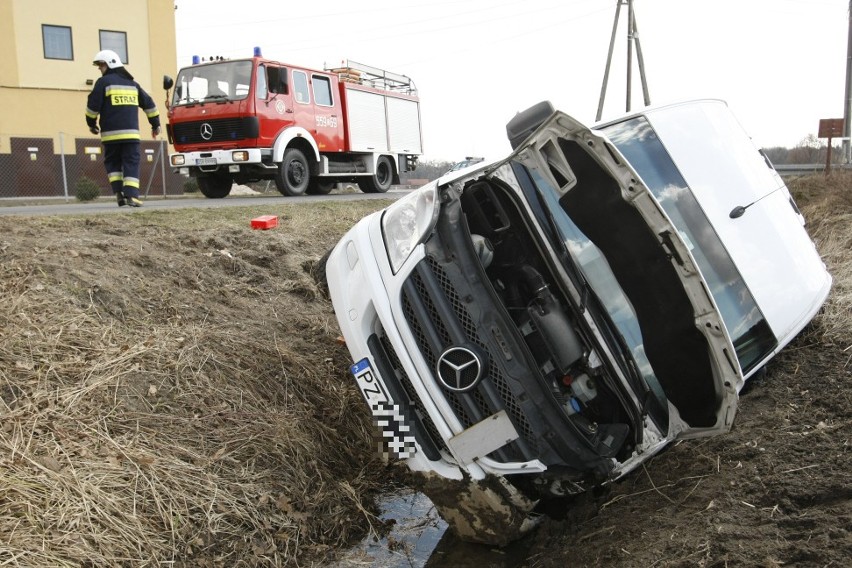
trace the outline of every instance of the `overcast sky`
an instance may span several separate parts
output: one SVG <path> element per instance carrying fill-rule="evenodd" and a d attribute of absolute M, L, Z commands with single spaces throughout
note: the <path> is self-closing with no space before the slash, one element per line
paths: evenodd
<path fill-rule="evenodd" d="M 407 75 L 419 90 L 425 159 L 454 161 L 473 154 L 496 159 L 509 151 L 504 125 L 517 112 L 544 99 L 588 125 L 595 119 L 618 0 L 375 0 L 304 2 L 277 0 L 176 0 L 177 66 L 189 65 L 193 54 L 233 58 L 250 57 L 254 46 L 260 46 L 267 58 L 318 69 L 336 66 L 347 59 Z M 759 146 L 795 146 L 809 134 L 816 134 L 820 118 L 843 118 L 849 21 L 848 0 L 634 0 L 635 14 L 652 106 L 692 98 L 723 98 Z M 621 9 L 603 119 L 615 118 L 626 110 L 627 6 Z M 635 49 L 631 110 L 639 110 L 644 106 Z"/>

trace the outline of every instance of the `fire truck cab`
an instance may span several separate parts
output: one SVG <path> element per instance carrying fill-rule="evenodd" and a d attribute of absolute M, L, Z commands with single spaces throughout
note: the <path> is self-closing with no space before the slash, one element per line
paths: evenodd
<path fill-rule="evenodd" d="M 272 179 L 282 195 L 328 194 L 337 182 L 355 182 L 367 193 L 385 192 L 398 181 L 400 172 L 413 170 L 422 151 L 419 104 L 415 86 L 409 78 L 357 63 L 345 62 L 341 68 L 318 71 L 265 59 L 257 48 L 251 59 L 197 61 L 179 72 L 176 82 L 165 76 L 164 89 L 175 88 L 168 107 L 168 136 L 176 151 L 170 155 L 170 162 L 179 172 L 197 178 L 200 191 L 208 198 L 227 197 L 233 185 Z"/>

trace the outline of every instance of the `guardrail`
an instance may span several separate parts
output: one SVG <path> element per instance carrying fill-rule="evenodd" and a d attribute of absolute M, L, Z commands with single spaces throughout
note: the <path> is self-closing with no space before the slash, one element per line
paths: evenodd
<path fill-rule="evenodd" d="M 777 164 L 773 166 L 780 176 L 785 177 L 790 177 L 816 174 L 825 172 L 825 163 L 819 164 Z M 831 164 L 831 170 L 837 170 L 852 171 L 852 164 Z"/>

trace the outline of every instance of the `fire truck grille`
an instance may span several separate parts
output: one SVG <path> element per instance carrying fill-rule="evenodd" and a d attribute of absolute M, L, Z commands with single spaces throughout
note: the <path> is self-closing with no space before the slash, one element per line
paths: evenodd
<path fill-rule="evenodd" d="M 462 426 L 467 428 L 501 410 L 506 410 L 521 438 L 490 455 L 494 459 L 500 461 L 521 461 L 532 458 L 537 450 L 536 436 L 510 388 L 499 364 L 504 356 L 492 353 L 484 331 L 478 327 L 460 299 L 450 279 L 438 263 L 427 256 L 418 266 L 403 288 L 403 311 L 424 359 L 433 373 L 433 381 L 439 355 L 447 348 L 465 342 L 475 345 L 488 354 L 490 361 L 486 375 L 472 391 L 459 393 L 443 390 L 444 395 Z M 460 331 L 464 337 L 458 337 Z"/>
<path fill-rule="evenodd" d="M 198 121 L 174 124 L 172 126 L 174 141 L 179 144 L 192 144 L 212 142 L 222 142 L 242 140 L 246 138 L 243 119 L 237 118 L 230 118 L 205 121 Z"/>

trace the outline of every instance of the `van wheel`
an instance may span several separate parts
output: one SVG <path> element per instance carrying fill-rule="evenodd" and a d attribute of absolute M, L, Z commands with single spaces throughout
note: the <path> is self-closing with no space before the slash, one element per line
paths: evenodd
<path fill-rule="evenodd" d="M 200 191 L 205 197 L 217 199 L 226 197 L 230 193 L 233 183 L 231 175 L 220 173 L 197 177 L 198 186 Z"/>
<path fill-rule="evenodd" d="M 387 192 L 391 185 L 393 180 L 393 167 L 390 159 L 386 156 L 380 156 L 377 161 L 375 174 L 368 177 L 360 178 L 358 184 L 364 193 L 383 193 Z"/>
<path fill-rule="evenodd" d="M 308 194 L 317 195 L 328 195 L 334 188 L 337 182 L 317 177 L 315 177 L 310 180 L 307 191 Z"/>
<path fill-rule="evenodd" d="M 310 168 L 303 152 L 296 148 L 289 148 L 285 152 L 281 163 L 275 177 L 276 186 L 280 193 L 286 196 L 299 196 L 304 194 L 308 188 L 310 177 Z"/>
<path fill-rule="evenodd" d="M 332 251 L 333 247 L 327 250 L 321 257 L 321 258 L 312 265 L 310 269 L 310 274 L 318 288 L 323 298 L 330 299 L 330 295 L 326 275 L 326 265 Z"/>

